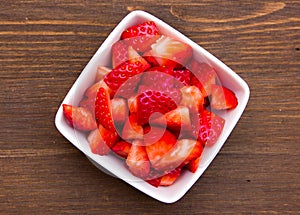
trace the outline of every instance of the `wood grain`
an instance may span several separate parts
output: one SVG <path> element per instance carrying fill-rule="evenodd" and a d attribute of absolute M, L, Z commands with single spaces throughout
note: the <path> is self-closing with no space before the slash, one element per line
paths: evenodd
<path fill-rule="evenodd" d="M 95 0 L 86 1 L 80 0 L 51 1 L 41 0 L 0 1 L 0 107 L 0 214 L 188 214 L 217 213 L 300 214 L 300 208 L 300 72 L 300 2 L 296 0 L 276 1 L 253 1 L 201 0 L 196 2 L 191 0 L 181 1 L 177 0 L 159 2 L 152 0 L 111 1 Z M 169 205 L 160 203 L 134 189 L 120 180 L 105 174 L 97 169 L 57 131 L 54 125 L 54 117 L 58 107 L 65 95 L 84 67 L 100 45 L 122 18 L 129 12 L 137 9 L 145 10 L 162 19 L 208 50 L 232 68 L 249 84 L 251 91 L 250 101 L 240 121 L 219 154 L 204 174 L 186 195 L 179 202 Z"/>

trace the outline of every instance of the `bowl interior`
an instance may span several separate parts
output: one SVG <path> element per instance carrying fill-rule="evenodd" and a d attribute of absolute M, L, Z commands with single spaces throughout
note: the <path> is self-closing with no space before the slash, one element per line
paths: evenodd
<path fill-rule="evenodd" d="M 111 46 L 114 42 L 118 41 L 123 30 L 130 26 L 149 20 L 155 21 L 159 29 L 163 34 L 177 38 L 192 46 L 194 52 L 194 56 L 208 63 L 216 69 L 219 78 L 224 85 L 235 92 L 239 102 L 238 106 L 233 110 L 229 111 L 222 115 L 226 121 L 223 131 L 219 139 L 214 146 L 205 148 L 202 155 L 200 165 L 196 173 L 192 173 L 185 171 L 173 185 L 168 187 L 162 187 L 156 188 L 138 178 L 134 177 L 124 166 L 124 162 L 112 155 L 105 156 L 101 156 L 91 153 L 85 134 L 75 130 L 68 125 L 64 119 L 61 105 L 57 113 L 55 123 L 59 131 L 75 146 L 80 150 L 97 166 L 101 169 L 105 169 L 109 172 L 143 192 L 162 202 L 169 203 L 175 202 L 183 196 L 202 174 L 217 154 L 223 145 L 236 124 L 245 108 L 249 98 L 249 89 L 246 83 L 240 77 L 224 64 L 197 44 L 192 41 L 159 19 L 143 11 L 134 11 L 129 14 L 120 22 L 103 43 L 82 72 L 66 96 L 62 103 L 77 105 L 81 99 L 86 89 L 94 82 L 96 71 L 98 66 L 107 66 L 110 64 L 111 52 Z"/>

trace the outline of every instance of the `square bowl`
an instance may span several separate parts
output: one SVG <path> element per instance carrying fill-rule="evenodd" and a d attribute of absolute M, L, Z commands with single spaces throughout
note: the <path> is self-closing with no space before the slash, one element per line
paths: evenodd
<path fill-rule="evenodd" d="M 104 170 L 123 180 L 137 189 L 158 200 L 165 203 L 172 203 L 178 201 L 192 186 L 200 177 L 218 153 L 228 137 L 234 128 L 246 107 L 250 93 L 248 85 L 239 76 L 223 63 L 200 46 L 161 20 L 148 13 L 141 11 L 133 11 L 126 16 L 115 28 L 106 39 L 86 66 L 65 97 L 57 112 L 55 119 L 55 124 L 60 133 L 66 138 L 76 147 L 85 154 L 90 161 L 100 169 Z M 154 21 L 162 34 L 176 38 L 191 46 L 193 50 L 194 59 L 200 58 L 204 60 L 216 70 L 218 78 L 224 86 L 232 90 L 235 94 L 238 100 L 238 105 L 235 109 L 228 111 L 225 115 L 221 115 L 225 120 L 225 124 L 222 132 L 217 142 L 211 147 L 205 147 L 201 156 L 201 161 L 196 173 L 191 173 L 185 170 L 173 185 L 166 187 L 154 187 L 142 180 L 132 175 L 124 165 L 124 162 L 112 155 L 100 156 L 92 153 L 85 134 L 78 131 L 70 126 L 64 118 L 62 104 L 78 105 L 87 88 L 93 84 L 96 74 L 97 66 L 107 66 L 110 64 L 111 52 L 111 47 L 113 43 L 119 40 L 122 32 L 129 27 L 149 20 Z"/>

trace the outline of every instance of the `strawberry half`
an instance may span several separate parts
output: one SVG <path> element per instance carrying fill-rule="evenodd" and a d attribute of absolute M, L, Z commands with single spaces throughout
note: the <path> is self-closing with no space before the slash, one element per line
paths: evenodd
<path fill-rule="evenodd" d="M 128 109 L 126 100 L 122 98 L 113 98 L 111 101 L 111 108 L 113 121 L 117 124 L 124 124 L 124 123 L 127 118 L 129 114 L 129 110 Z"/>
<path fill-rule="evenodd" d="M 102 80 L 105 76 L 106 75 L 110 72 L 111 72 L 111 69 L 107 67 L 103 66 L 98 66 L 95 79 L 95 82 L 98 82 Z"/>
<path fill-rule="evenodd" d="M 149 118 L 153 113 L 158 112 L 164 114 L 176 108 L 177 106 L 175 102 L 169 97 L 165 94 L 159 91 L 148 90 L 138 95 L 137 100 L 137 114 L 138 124 L 143 125 L 149 122 Z"/>
<path fill-rule="evenodd" d="M 197 140 L 202 142 L 204 145 L 211 146 L 216 142 L 220 135 L 223 129 L 225 122 L 225 120 L 221 117 L 207 110 L 204 110 L 199 113 L 201 114 L 195 114 L 191 116 L 192 126 L 192 132 L 193 136 L 197 138 Z"/>
<path fill-rule="evenodd" d="M 191 73 L 188 69 L 184 69 L 182 70 L 174 70 L 174 77 L 184 85 L 187 86 L 190 84 L 191 77 Z"/>
<path fill-rule="evenodd" d="M 100 155 L 107 155 L 110 151 L 110 150 L 119 139 L 119 137 L 116 131 L 111 131 L 105 128 L 101 125 L 99 125 L 98 129 L 91 131 L 87 138 L 90 145 L 90 146 L 92 153 Z"/>
<path fill-rule="evenodd" d="M 155 42 L 159 33 L 158 29 L 156 25 L 153 21 L 149 21 L 130 27 L 123 32 L 121 36 L 121 39 L 126 43 L 131 46 L 135 49 L 140 52 L 144 52 L 145 50 L 149 49 L 150 45 Z"/>
<path fill-rule="evenodd" d="M 135 140 L 132 145 L 129 151 L 126 161 L 126 163 L 128 167 L 132 174 L 138 177 L 142 178 L 146 178 L 148 175 L 150 171 L 150 163 L 147 155 L 146 150 L 144 146 L 142 146 L 142 141 L 138 140 Z"/>
<path fill-rule="evenodd" d="M 95 121 L 91 112 L 87 109 L 83 107 L 76 107 L 71 105 L 63 104 L 63 112 L 65 117 L 70 125 L 77 129 L 84 131 L 88 131 L 93 130 L 98 127 L 97 126 L 96 121 Z"/>
<path fill-rule="evenodd" d="M 100 87 L 97 93 L 95 104 L 95 117 L 97 122 L 102 125 L 106 128 L 112 131 L 114 131 L 115 130 L 112 118 L 111 101 L 108 92 L 102 87 Z"/>
<path fill-rule="evenodd" d="M 190 172 L 195 173 L 197 170 L 198 169 L 201 158 L 202 157 L 199 157 L 193 160 L 189 163 L 187 164 L 187 168 Z"/>
<path fill-rule="evenodd" d="M 181 68 L 189 59 L 192 55 L 192 48 L 188 45 L 180 41 L 170 37 L 162 35 L 151 47 L 151 49 L 150 54 L 155 57 L 155 58 L 159 65 L 164 66 L 175 68 Z"/>
<path fill-rule="evenodd" d="M 124 128 L 123 126 L 122 137 L 125 140 L 142 139 L 143 139 L 143 135 L 144 131 L 142 126 L 137 123 L 137 119 L 136 114 L 131 114 L 128 118 L 128 119 L 125 123 Z"/>
<path fill-rule="evenodd" d="M 169 186 L 173 184 L 178 178 L 179 177 L 181 172 L 181 168 L 177 168 L 175 169 L 161 177 L 159 186 Z"/>
<path fill-rule="evenodd" d="M 212 92 L 211 99 L 210 103 L 212 108 L 218 110 L 232 109 L 234 108 L 238 105 L 238 101 L 237 98 L 233 92 L 224 86 L 212 85 L 211 92 Z"/>

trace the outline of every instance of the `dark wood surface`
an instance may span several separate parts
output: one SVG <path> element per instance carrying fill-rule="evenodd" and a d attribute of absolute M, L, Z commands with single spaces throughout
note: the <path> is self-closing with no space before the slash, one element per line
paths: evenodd
<path fill-rule="evenodd" d="M 7 1 L 1 0 L 0 5 L 0 149 L 0 214 L 146 214 L 191 214 L 227 212 L 232 213 L 300 213 L 300 35 L 300 4 L 299 0 L 271 1 L 246 0 L 242 1 L 188 1 L 130 1 L 76 0 L 72 1 L 20 0 Z M 163 204 L 141 193 L 125 183 L 98 170 L 55 129 L 54 117 L 59 105 L 71 86 L 94 53 L 111 31 L 126 14 L 135 9 L 145 10 L 162 19 L 186 35 L 222 60 L 241 76 L 249 84 L 251 91 L 250 101 L 241 119 L 219 154 L 204 174 L 181 200 L 173 204 Z"/>

